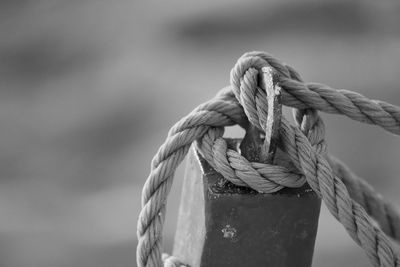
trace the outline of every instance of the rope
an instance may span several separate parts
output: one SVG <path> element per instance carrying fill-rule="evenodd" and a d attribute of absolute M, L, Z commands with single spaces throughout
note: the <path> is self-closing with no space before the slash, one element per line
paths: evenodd
<path fill-rule="evenodd" d="M 374 266 L 400 266 L 399 251 L 385 233 L 398 240 L 398 214 L 362 182 L 345 170 L 341 164 L 333 160 L 334 172 L 326 159 L 326 147 L 323 124 L 315 109 L 331 113 L 343 114 L 355 120 L 378 125 L 390 132 L 400 135 L 400 108 L 381 101 L 372 100 L 351 91 L 331 89 L 327 86 L 303 83 L 299 75 L 294 69 L 265 53 L 251 52 L 241 57 L 231 72 L 231 86 L 222 90 L 215 98 L 197 108 L 171 128 L 166 141 L 160 148 L 152 162 L 150 174 L 144 186 L 142 196 L 142 208 L 138 223 L 138 236 L 137 259 L 138 266 L 162 266 L 161 252 L 162 230 L 165 217 L 166 199 L 172 184 L 174 171 L 187 153 L 191 143 L 197 140 L 196 145 L 200 152 L 211 165 L 227 179 L 236 184 L 248 186 L 262 193 L 274 192 L 284 187 L 299 187 L 306 181 L 310 186 L 325 202 L 329 210 L 343 225 L 355 242 L 363 248 Z M 296 108 L 295 115 L 297 126 L 292 126 L 283 118 L 280 131 L 281 140 L 280 147 L 289 157 L 293 166 L 286 167 L 275 165 L 249 162 L 234 150 L 228 149 L 223 138 L 223 127 L 236 124 L 246 127 L 249 122 L 261 129 L 266 125 L 267 108 L 266 95 L 257 85 L 257 70 L 268 65 L 274 67 L 280 74 L 280 84 L 282 88 L 283 103 Z M 165 258 L 164 266 L 182 266 L 179 260 L 171 256 Z M 383 231 L 379 228 L 370 216 L 383 226 Z M 380 214 L 376 208 L 367 207 L 386 207 Z M 361 189 L 363 194 L 357 195 Z"/>
<path fill-rule="evenodd" d="M 375 219 L 383 231 L 390 237 L 394 239 L 398 242 L 400 242 L 400 215 L 395 207 L 391 204 L 385 201 L 382 196 L 375 191 L 366 181 L 358 177 L 353 173 L 350 170 L 346 165 L 334 157 L 330 156 L 328 160 L 334 172 L 343 182 L 346 186 L 353 200 L 363 206 L 369 215 Z"/>
<path fill-rule="evenodd" d="M 336 158 L 330 155 L 327 155 L 327 159 L 336 176 L 342 180 L 346 187 L 352 199 L 361 205 L 371 217 L 375 219 L 385 234 L 399 242 L 400 242 L 400 229 L 395 227 L 400 225 L 400 215 L 393 205 L 386 202 L 380 194 L 379 194 L 364 180 L 355 175 L 345 164 Z M 294 115 L 297 124 L 310 141 L 313 146 L 322 151 L 326 151 L 326 144 L 324 138 L 324 128 L 323 123 L 315 110 L 295 110 Z"/>
<path fill-rule="evenodd" d="M 354 120 L 366 123 L 378 125 L 388 131 L 398 135 L 400 134 L 400 108 L 382 101 L 375 100 L 371 100 L 360 94 L 347 90 L 333 89 L 326 85 L 317 83 L 305 83 L 293 77 L 300 77 L 294 69 L 268 54 L 261 52 L 250 52 L 240 58 L 231 72 L 231 84 L 232 90 L 239 102 L 244 102 L 245 107 L 249 107 L 248 112 L 251 112 L 252 118 L 257 117 L 253 110 L 256 105 L 256 101 L 264 107 L 266 107 L 266 93 L 257 86 L 255 75 L 262 66 L 271 65 L 281 76 L 279 81 L 282 88 L 282 96 L 283 104 L 300 109 L 304 109 L 311 108 L 329 113 L 346 115 Z M 249 116 L 249 121 L 260 128 L 260 124 L 252 121 Z M 240 101 L 241 96 L 245 101 Z M 246 113 L 247 116 L 251 115 Z"/>

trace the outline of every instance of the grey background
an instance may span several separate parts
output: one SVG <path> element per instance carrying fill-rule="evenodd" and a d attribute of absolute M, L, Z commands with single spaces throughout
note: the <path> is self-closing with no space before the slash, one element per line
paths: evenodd
<path fill-rule="evenodd" d="M 151 159 L 172 124 L 196 106 L 211 97 L 229 82 L 229 72 L 238 57 L 248 50 L 265 50 L 291 64 L 309 81 L 323 82 L 333 87 L 351 89 L 373 98 L 400 105 L 400 15 L 400 4 L 395 1 L 257 1 L 224 0 L 220 1 L 96 1 L 26 0 L 22 1 L 0 1 L 0 266 L 14 267 L 109 266 L 135 266 L 136 222 L 140 206 L 140 191 L 148 173 Z M 389 200 L 399 207 L 400 139 L 376 127 L 361 124 L 340 116 L 324 114 L 329 151 L 350 165 L 355 172 L 366 179 Z M 368 266 L 366 256 L 349 238 L 338 222 L 323 207 L 313 266 Z M 178 171 L 170 199 L 165 234 L 166 249 L 170 251 L 175 227 L 183 170 L 182 166 Z M 232 135 L 240 136 L 243 132 L 231 130 Z"/>

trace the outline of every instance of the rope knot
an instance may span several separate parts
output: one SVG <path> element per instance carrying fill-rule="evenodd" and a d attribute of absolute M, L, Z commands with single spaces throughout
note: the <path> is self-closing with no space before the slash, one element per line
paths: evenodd
<path fill-rule="evenodd" d="M 223 127 L 211 127 L 197 142 L 197 148 L 210 165 L 226 179 L 239 186 L 246 186 L 263 193 L 270 193 L 275 192 L 285 187 L 301 187 L 305 182 L 305 177 L 286 157 L 285 161 L 281 155 L 280 165 L 273 165 L 271 160 L 259 162 L 253 158 L 244 157 L 237 150 L 228 148 L 227 142 L 223 138 Z M 265 73 L 265 68 L 273 69 L 280 76 L 300 80 L 300 76 L 295 72 L 281 64 L 265 53 L 253 52 L 244 55 L 238 60 L 231 72 L 231 87 L 236 99 L 242 107 L 251 125 L 247 129 L 245 140 L 249 132 L 255 127 L 267 134 L 271 134 L 271 130 L 267 126 L 271 127 L 271 119 L 282 119 L 268 117 L 268 112 L 274 112 L 268 107 L 274 104 L 268 101 L 266 79 L 261 79 L 261 74 Z M 326 149 L 324 124 L 314 109 L 295 110 L 295 116 L 297 124 L 308 138 L 313 146 L 321 153 L 325 153 Z M 274 91 L 274 80 L 279 78 L 270 73 L 271 87 Z M 241 146 L 249 145 L 243 140 Z M 222 98 L 226 100 L 226 95 L 218 95 Z M 278 135 L 280 129 L 274 129 Z M 273 140 L 270 138 L 269 148 Z M 284 119 L 286 127 L 289 124 Z M 278 136 L 273 142 L 277 143 Z"/>
<path fill-rule="evenodd" d="M 219 92 L 216 97 L 198 107 L 174 125 L 169 132 L 167 139 L 159 149 L 152 162 L 151 171 L 142 191 L 142 209 L 139 217 L 137 231 L 138 236 L 137 259 L 138 266 L 161 266 L 162 233 L 165 217 L 167 196 L 171 187 L 175 170 L 185 157 L 191 145 L 195 140 L 199 151 L 211 166 L 227 179 L 237 179 L 236 183 L 255 188 L 262 192 L 274 192 L 283 187 L 300 187 L 306 180 L 310 186 L 324 201 L 329 210 L 343 225 L 355 242 L 364 249 L 374 266 L 400 266 L 400 252 L 389 236 L 399 241 L 399 230 L 394 225 L 400 225 L 400 217 L 397 211 L 379 197 L 361 180 L 354 176 L 339 163 L 331 160 L 331 164 L 341 167 L 335 173 L 326 159 L 326 146 L 324 138 L 324 125 L 315 110 L 345 115 L 357 121 L 377 125 L 392 133 L 400 135 L 400 107 L 381 101 L 372 100 L 352 91 L 334 89 L 322 84 L 304 83 L 299 75 L 294 69 L 268 54 L 261 52 L 251 52 L 245 54 L 240 58 L 231 72 L 231 86 Z M 280 132 L 280 148 L 289 158 L 294 168 L 248 161 L 234 149 L 228 147 L 223 137 L 224 127 L 238 124 L 243 127 L 247 127 L 249 121 L 261 131 L 267 120 L 268 103 L 265 91 L 258 86 L 257 76 L 262 67 L 272 67 L 279 75 L 279 82 L 282 89 L 282 104 L 296 108 L 295 115 L 296 126 L 291 125 L 282 117 Z M 164 256 L 164 266 L 173 267 L 182 266 L 181 262 L 175 257 Z M 376 221 L 385 226 L 384 230 L 377 227 Z M 361 194 L 356 194 L 354 190 L 361 190 Z"/>
<path fill-rule="evenodd" d="M 242 155 L 237 150 L 228 148 L 226 141 L 222 138 L 223 132 L 223 127 L 212 127 L 197 143 L 198 150 L 211 166 L 225 178 L 236 185 L 249 187 L 261 193 L 270 193 L 275 192 L 285 187 L 301 187 L 305 182 L 305 178 L 288 160 L 281 157 L 279 166 L 272 164 L 279 137 L 279 127 L 281 120 L 281 112 L 280 89 L 277 82 L 276 72 L 264 58 L 256 55 L 246 55 L 240 58 L 231 72 L 232 87 L 239 89 L 233 91 L 237 101 L 242 107 L 251 124 L 247 126 L 246 135 L 243 139 L 240 146 Z M 260 133 L 256 128 L 263 131 L 265 135 L 266 143 L 262 145 Z M 285 75 L 290 71 L 283 71 L 281 67 L 281 72 Z M 307 124 L 314 125 L 314 121 Z M 226 96 L 220 95 L 224 100 Z M 257 149 L 261 146 L 265 149 Z"/>

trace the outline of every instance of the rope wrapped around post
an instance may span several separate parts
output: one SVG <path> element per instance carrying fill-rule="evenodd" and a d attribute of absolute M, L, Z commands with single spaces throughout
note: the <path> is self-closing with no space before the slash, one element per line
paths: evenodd
<path fill-rule="evenodd" d="M 298 187 L 307 182 L 310 186 L 324 201 L 329 210 L 343 225 L 353 240 L 363 248 L 374 266 L 400 266 L 400 251 L 389 237 L 399 240 L 399 229 L 393 229 L 393 220 L 399 223 L 398 214 L 394 209 L 386 209 L 384 213 L 379 214 L 373 209 L 365 209 L 367 202 L 377 202 L 375 206 L 389 207 L 381 198 L 373 197 L 374 192 L 366 186 L 357 186 L 361 190 L 365 190 L 362 195 L 373 195 L 362 203 L 360 197 L 355 197 L 354 189 L 345 187 L 363 184 L 353 175 L 347 173 L 347 182 L 335 174 L 343 174 L 342 164 L 334 160 L 335 173 L 326 159 L 326 144 L 324 140 L 324 125 L 315 110 L 346 115 L 354 120 L 377 125 L 392 133 L 400 135 L 400 108 L 382 101 L 371 100 L 359 94 L 345 90 L 337 90 L 321 84 L 304 83 L 296 71 L 268 54 L 260 52 L 251 52 L 242 56 L 231 72 L 231 86 L 222 90 L 215 98 L 201 105 L 172 127 L 165 142 L 160 148 L 152 161 L 151 172 L 144 186 L 142 196 L 142 210 L 139 217 L 137 259 L 138 266 L 162 266 L 162 230 L 165 217 L 166 200 L 172 183 L 174 171 L 184 158 L 191 144 L 195 141 L 198 149 L 209 163 L 227 179 L 238 185 L 250 187 L 262 193 L 268 193 L 277 191 L 284 187 Z M 291 126 L 287 120 L 282 119 L 280 131 L 280 147 L 289 157 L 295 168 L 289 169 L 275 165 L 249 162 L 236 151 L 228 149 L 223 138 L 223 127 L 238 124 L 245 128 L 249 122 L 261 130 L 266 125 L 267 109 L 266 93 L 257 86 L 257 72 L 264 66 L 271 66 L 280 74 L 279 83 L 282 88 L 282 104 L 296 108 L 295 115 L 297 126 Z M 185 264 L 171 256 L 164 256 L 164 266 L 179 266 Z M 379 228 L 370 216 L 379 223 L 383 222 L 392 227 Z"/>

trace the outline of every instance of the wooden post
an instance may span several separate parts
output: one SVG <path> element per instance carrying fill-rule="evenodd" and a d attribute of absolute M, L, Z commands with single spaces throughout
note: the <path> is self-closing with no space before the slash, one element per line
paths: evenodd
<path fill-rule="evenodd" d="M 321 201 L 313 191 L 306 185 L 300 188 L 292 189 L 285 188 L 276 193 L 268 194 L 261 194 L 249 188 L 236 186 L 226 180 L 208 164 L 204 158 L 192 148 L 186 171 L 174 247 L 173 255 L 192 267 L 237 267 L 235 266 L 307 267 L 311 266 Z M 289 159 L 280 152 L 276 151 L 281 113 L 280 92 L 270 68 L 263 68 L 259 82 L 268 95 L 268 118 L 264 146 L 258 128 L 250 125 L 243 140 L 227 140 L 230 148 L 235 149 L 240 141 L 241 154 L 252 162 L 274 163 L 275 153 L 281 165 L 289 165 Z"/>

